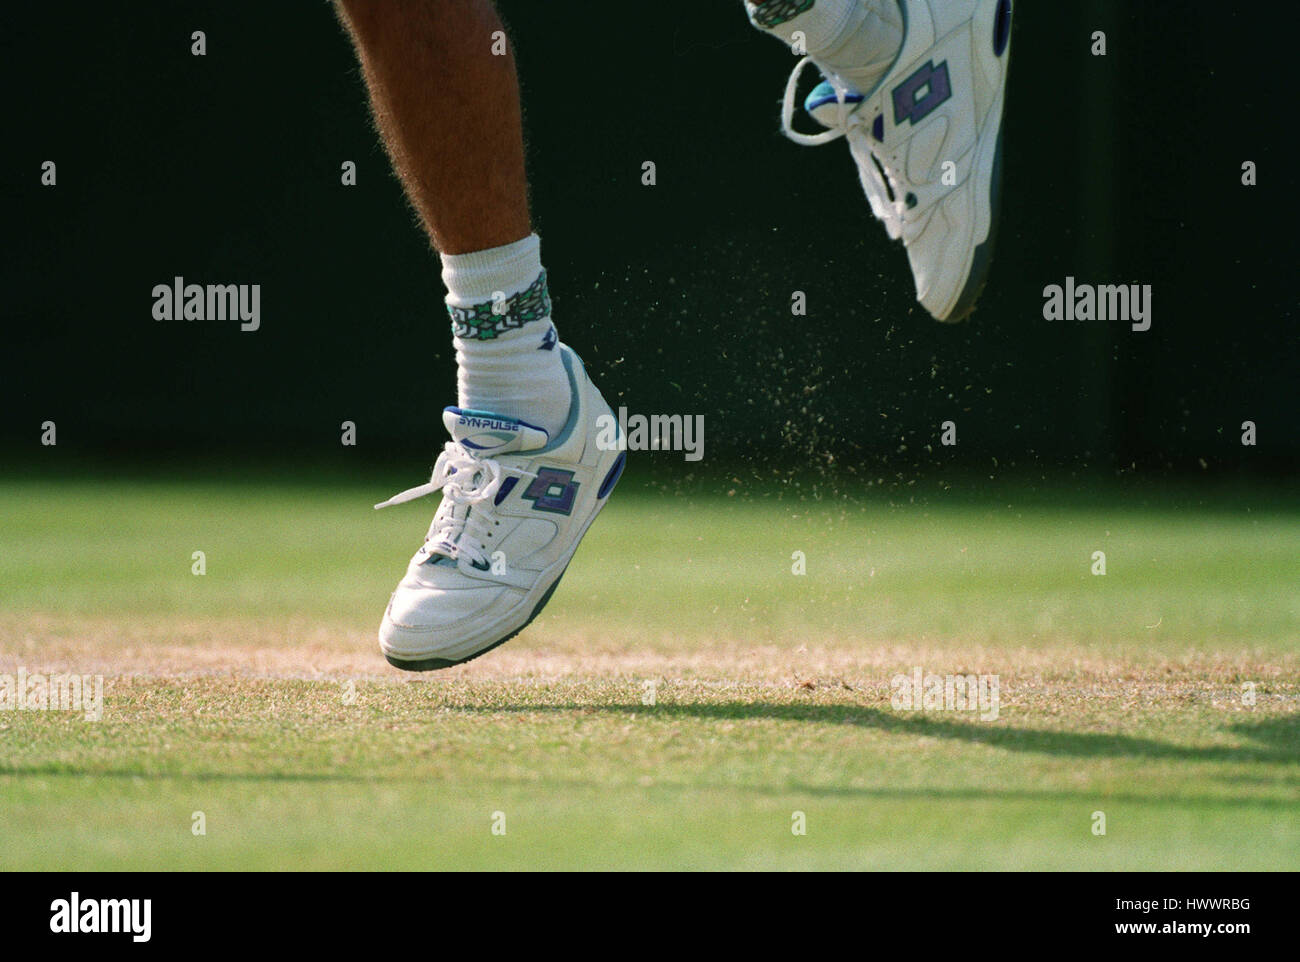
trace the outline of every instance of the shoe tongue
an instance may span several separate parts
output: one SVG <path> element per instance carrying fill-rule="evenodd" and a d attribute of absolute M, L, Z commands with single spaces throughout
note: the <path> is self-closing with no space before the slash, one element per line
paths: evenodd
<path fill-rule="evenodd" d="M 549 435 L 545 430 L 516 419 L 485 411 L 465 409 L 449 406 L 443 411 L 443 423 L 453 440 L 474 453 L 490 456 L 542 448 L 549 440 Z"/>
<path fill-rule="evenodd" d="M 825 128 L 834 128 L 839 123 L 839 97 L 835 86 L 827 81 L 822 81 L 809 93 L 804 102 L 804 111 Z M 863 95 L 852 89 L 846 89 L 844 95 L 845 105 L 851 113 L 866 99 Z"/>

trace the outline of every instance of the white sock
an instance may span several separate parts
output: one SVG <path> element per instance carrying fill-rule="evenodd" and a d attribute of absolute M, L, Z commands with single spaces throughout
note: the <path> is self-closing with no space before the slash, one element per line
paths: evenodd
<path fill-rule="evenodd" d="M 805 50 L 818 64 L 830 69 L 864 95 L 871 94 L 898 54 L 903 39 L 903 17 L 897 0 L 771 0 L 760 3 L 747 0 L 746 7 L 753 24 L 792 46 L 795 32 L 803 33 Z"/>
<path fill-rule="evenodd" d="M 571 401 L 569 383 L 558 349 L 558 337 L 550 317 L 551 305 L 539 252 L 540 238 L 534 233 L 519 242 L 461 255 L 442 255 L 442 278 L 449 292 L 445 300 L 451 315 L 458 367 L 458 406 L 515 418 L 543 428 L 554 437 L 565 424 Z"/>

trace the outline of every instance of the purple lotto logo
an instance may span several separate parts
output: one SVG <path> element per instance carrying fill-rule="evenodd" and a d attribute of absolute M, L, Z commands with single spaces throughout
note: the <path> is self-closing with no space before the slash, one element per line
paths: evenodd
<path fill-rule="evenodd" d="M 525 500 L 532 501 L 534 510 L 544 511 L 568 515 L 572 511 L 580 483 L 573 480 L 575 472 L 545 467 L 538 470 L 537 476 L 521 496 Z"/>
<path fill-rule="evenodd" d="M 936 69 L 932 61 L 922 66 L 892 92 L 896 126 L 906 121 L 916 124 L 923 120 L 938 107 L 951 98 L 952 92 L 947 62 L 941 62 Z"/>

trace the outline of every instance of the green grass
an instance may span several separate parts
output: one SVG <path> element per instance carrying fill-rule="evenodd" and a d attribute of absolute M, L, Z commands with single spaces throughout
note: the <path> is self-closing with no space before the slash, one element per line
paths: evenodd
<path fill-rule="evenodd" d="M 434 503 L 372 512 L 388 486 L 72 481 L 0 481 L 0 672 L 73 670 L 105 676 L 105 717 L 96 723 L 70 712 L 0 711 L 0 868 L 958 868 L 1285 869 L 1300 863 L 1300 513 L 1249 499 L 1134 503 L 1130 497 L 961 499 L 939 495 L 895 505 L 882 495 L 820 501 L 655 492 L 629 481 L 589 536 L 553 602 L 530 630 L 490 656 L 453 671 L 410 677 L 385 666 L 372 639 L 384 601 L 423 532 Z M 959 712 L 906 713 L 890 707 L 890 678 L 912 669 L 998 675 L 1001 707 L 996 722 Z M 1106 552 L 1106 576 L 1090 574 L 1096 550 Z M 792 575 L 792 552 L 805 553 L 807 575 Z M 791 834 L 792 813 L 805 813 L 807 835 Z M 204 812 L 207 835 L 191 834 L 192 813 Z M 195 550 L 206 553 L 206 575 L 191 574 Z M 1106 813 L 1106 836 L 1091 831 L 1097 811 Z M 492 834 L 494 812 L 504 812 L 506 834 Z"/>

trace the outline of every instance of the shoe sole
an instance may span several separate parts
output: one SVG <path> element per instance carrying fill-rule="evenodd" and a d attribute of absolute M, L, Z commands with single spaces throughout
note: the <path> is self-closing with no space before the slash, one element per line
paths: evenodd
<path fill-rule="evenodd" d="M 999 130 L 994 158 L 990 191 L 991 223 L 988 238 L 975 248 L 970 275 L 953 309 L 948 316 L 942 319 L 943 323 L 960 323 L 973 313 L 989 279 L 997 241 L 1000 218 L 1002 167 L 1003 133 Z"/>
<path fill-rule="evenodd" d="M 385 653 L 385 658 L 392 666 L 406 671 L 417 672 L 446 669 L 464 664 L 492 651 L 515 637 L 528 627 L 549 601 L 568 567 L 567 562 L 565 567 L 544 594 L 523 624 L 512 632 L 475 653 L 461 659 L 430 658 L 418 660 L 404 660 Z"/>
<path fill-rule="evenodd" d="M 420 672 L 445 669 L 464 664 L 486 654 L 517 636 L 532 623 L 549 601 L 557 588 L 583 539 L 596 519 L 607 504 L 626 466 L 624 451 L 611 467 L 610 472 L 617 471 L 604 495 L 598 502 L 596 509 L 587 521 L 575 542 L 572 550 L 564 561 L 559 574 L 540 598 L 524 622 L 504 636 L 471 654 L 459 659 L 432 657 L 420 659 L 401 659 L 384 651 L 384 656 L 390 665 L 405 671 Z"/>

